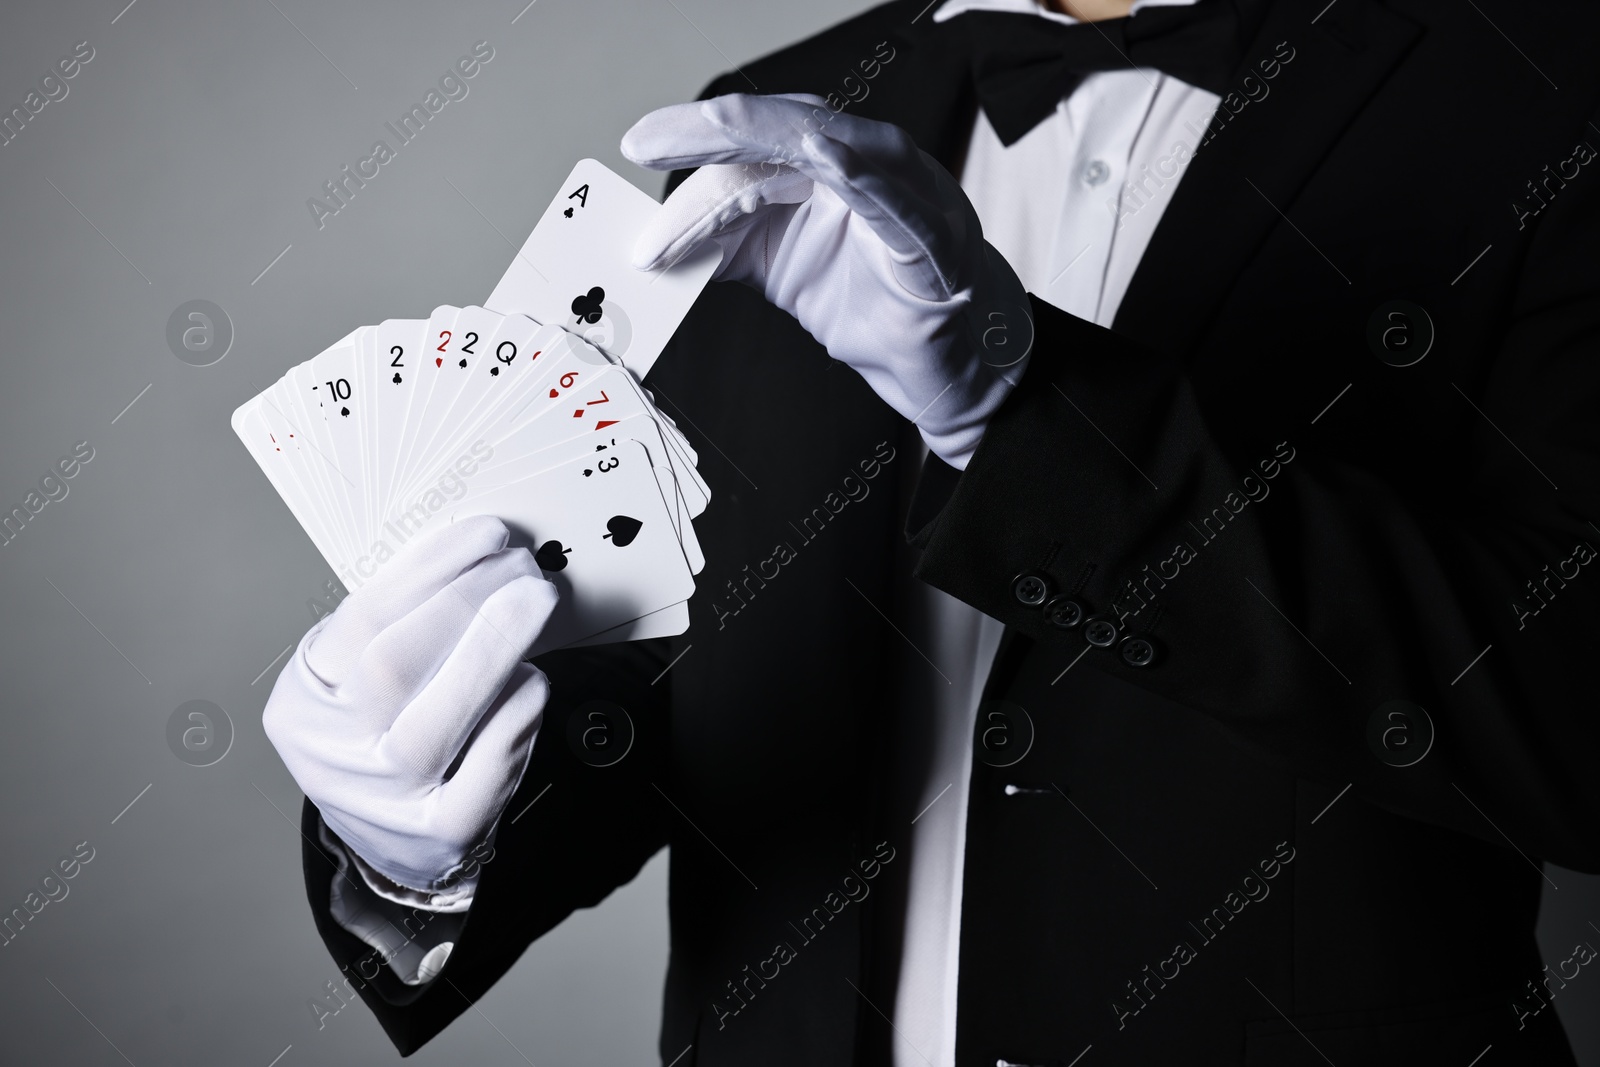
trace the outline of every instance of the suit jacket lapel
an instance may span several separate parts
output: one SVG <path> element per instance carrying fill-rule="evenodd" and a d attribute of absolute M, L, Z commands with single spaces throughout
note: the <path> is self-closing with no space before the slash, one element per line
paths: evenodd
<path fill-rule="evenodd" d="M 872 84 L 872 93 L 858 105 L 847 105 L 848 112 L 896 124 L 910 132 L 917 145 L 955 174 L 968 143 L 977 107 L 970 71 L 971 59 L 965 40 L 953 27 L 932 22 L 937 3 L 930 6 L 923 0 L 914 0 L 898 6 L 906 16 L 887 37 L 897 56 Z"/>
<path fill-rule="evenodd" d="M 1234 80 L 1236 85 L 1283 41 L 1296 51 L 1292 62 L 1271 82 L 1272 92 L 1227 122 L 1227 109 L 1220 107 L 1207 132 L 1216 131 L 1215 139 L 1197 151 L 1164 214 L 1134 276 L 1112 327 L 1118 332 L 1177 356 L 1187 351 L 1203 333 L 1237 277 L 1275 225 L 1282 225 L 1299 191 L 1368 98 L 1376 92 L 1421 32 L 1421 27 L 1371 0 L 1338 0 L 1324 8 L 1325 0 L 1273 3 Z"/>

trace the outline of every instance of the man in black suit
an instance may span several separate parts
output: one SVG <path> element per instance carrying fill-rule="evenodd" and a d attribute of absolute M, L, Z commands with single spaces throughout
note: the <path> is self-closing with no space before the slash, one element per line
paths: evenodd
<path fill-rule="evenodd" d="M 647 384 L 699 445 L 717 497 L 698 528 L 709 562 L 683 638 L 542 657 L 551 693 L 528 764 L 463 912 L 398 920 L 411 943 L 452 945 L 407 982 L 329 909 L 351 862 L 306 788 L 308 898 L 328 947 L 402 1053 L 442 1030 L 564 915 L 597 902 L 670 842 L 672 947 L 660 1049 L 665 1063 L 694 1064 L 1469 1063 L 1491 1045 L 1502 1063 L 1573 1063 L 1548 1001 L 1569 973 L 1543 965 L 1532 935 L 1545 861 L 1600 871 L 1596 729 L 1577 696 L 1596 595 L 1599 299 L 1595 13 L 1576 5 L 1436 7 L 1407 0 L 1210 0 L 1077 26 L 991 9 L 941 18 L 913 0 L 890 3 L 712 83 L 705 94 L 814 94 L 775 151 L 724 157 L 784 186 L 764 208 L 784 242 L 829 182 L 803 138 L 833 138 L 872 162 L 897 125 L 943 169 L 887 168 L 882 189 L 923 204 L 933 260 L 982 276 L 971 308 L 1001 329 L 905 335 L 905 351 L 970 349 L 971 406 L 931 434 L 892 332 L 844 328 L 805 294 L 840 279 L 790 275 L 797 293 L 765 286 L 785 256 L 781 240 L 700 300 Z M 944 170 L 974 186 L 975 123 L 1013 152 L 1053 113 L 1081 140 L 1097 111 L 1072 111 L 1092 76 L 1131 67 L 1213 93 L 1221 103 L 1181 156 L 1126 177 L 1109 213 L 1116 239 L 1151 226 L 1134 265 L 1102 252 L 1074 315 L 1039 298 L 1012 308 L 1010 267 L 964 223 Z M 941 646 L 921 582 L 1005 625 L 970 730 L 958 875 L 946 926 L 907 921 L 929 899 L 914 845 L 935 781 Z M 903 271 L 894 214 L 839 195 L 842 233 L 877 233 Z M 625 759 L 591 759 L 567 739 L 593 720 L 632 733 Z M 946 938 L 960 957 L 945 977 L 905 973 L 920 937 Z M 758 143 L 760 99 L 700 112 Z M 953 1042 L 910 1041 L 894 1022 L 953 1025 Z M 1042 171 L 1037 183 L 1104 182 L 1092 161 L 1084 171 Z M 863 273 L 837 291 L 868 302 L 889 283 Z M 1110 326 L 1094 320 L 1120 270 Z M 907 991 L 932 989 L 949 1000 L 910 1005 Z"/>

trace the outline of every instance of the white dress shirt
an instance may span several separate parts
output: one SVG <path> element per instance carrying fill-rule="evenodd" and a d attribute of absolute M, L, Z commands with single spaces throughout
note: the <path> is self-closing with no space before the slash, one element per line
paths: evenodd
<path fill-rule="evenodd" d="M 1057 308 L 1109 327 L 1167 203 L 1219 101 L 1219 96 L 1145 68 L 1089 75 L 1042 123 L 1007 149 L 979 110 L 959 177 L 982 222 L 986 239 L 1009 261 L 1028 290 Z M 953 1067 L 966 813 L 977 706 L 1003 630 L 997 621 L 932 587 L 922 587 L 933 647 L 927 653 L 952 683 L 936 689 L 931 716 L 938 734 L 920 808 L 928 806 L 911 828 L 906 928 L 894 1010 L 896 1067 Z M 938 22 L 972 10 L 1012 12 L 1069 23 L 1076 21 L 1029 0 L 947 0 L 932 16 Z M 1133 7 L 1185 4 L 1195 0 L 1138 0 Z"/>

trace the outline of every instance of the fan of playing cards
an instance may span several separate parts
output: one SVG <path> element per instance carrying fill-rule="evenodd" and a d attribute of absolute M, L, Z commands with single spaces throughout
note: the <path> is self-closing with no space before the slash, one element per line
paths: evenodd
<path fill-rule="evenodd" d="M 235 411 L 232 426 L 320 552 L 351 589 L 357 587 L 419 533 L 470 515 L 501 517 L 560 591 L 560 601 L 533 651 L 678 634 L 688 627 L 687 601 L 704 562 L 692 524 L 710 500 L 692 447 L 639 383 L 716 266 L 715 250 L 651 274 L 629 266 L 631 244 L 657 205 L 654 200 L 591 159 L 579 163 L 484 307 L 438 306 L 427 319 L 393 319 L 356 330 Z"/>

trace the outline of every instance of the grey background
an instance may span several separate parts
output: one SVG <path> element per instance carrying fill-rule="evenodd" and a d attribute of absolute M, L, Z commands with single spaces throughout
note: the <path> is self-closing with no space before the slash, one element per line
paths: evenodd
<path fill-rule="evenodd" d="M 80 40 L 95 47 L 93 59 L 0 155 L 0 511 L 13 507 L 76 442 L 88 440 L 96 456 L 0 555 L 5 742 L 0 745 L 0 913 L 19 905 L 51 864 L 88 840 L 96 856 L 0 956 L 0 1057 L 6 1063 L 119 1064 L 381 1064 L 397 1058 L 366 1009 L 352 1007 L 318 1025 L 307 1003 L 336 972 L 312 929 L 299 872 L 298 790 L 262 734 L 259 717 L 281 653 L 314 620 L 308 604 L 331 574 L 228 428 L 232 408 L 357 325 L 485 298 L 573 161 L 590 154 L 654 192 L 661 179 L 630 167 L 615 149 L 622 131 L 647 109 L 694 96 L 712 75 L 865 8 L 855 0 L 772 3 L 689 0 L 341 4 L 117 0 L 111 3 L 9 3 L 0 14 L 0 112 L 8 112 Z M 574 916 L 413 1063 L 653 1063 L 666 946 L 665 855 L 599 908 Z M 379 136 L 479 39 L 496 50 L 462 100 L 452 102 L 320 231 L 305 203 Z M 1600 940 L 1600 880 L 1551 869 L 1541 936 L 1557 960 L 1578 940 Z M 196 297 L 222 305 L 237 332 L 230 353 L 211 367 L 187 366 L 166 348 L 168 314 Z M 214 767 L 186 766 L 166 746 L 167 717 L 193 698 L 217 702 L 234 723 L 233 749 Z M 1600 1063 L 1600 979 L 1585 969 L 1557 1002 L 1589 1064 Z"/>

